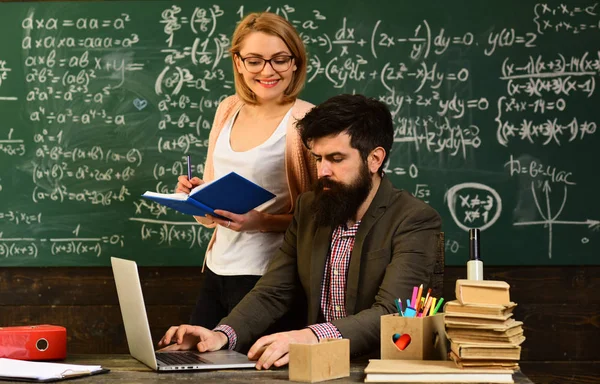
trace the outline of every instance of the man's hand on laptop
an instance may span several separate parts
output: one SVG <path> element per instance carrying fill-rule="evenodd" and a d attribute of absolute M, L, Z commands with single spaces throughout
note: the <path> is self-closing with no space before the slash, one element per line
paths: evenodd
<path fill-rule="evenodd" d="M 257 340 L 249 351 L 247 356 L 251 360 L 258 360 L 256 364 L 256 369 L 260 370 L 269 368 L 273 365 L 280 367 L 289 363 L 289 347 L 291 343 L 315 344 L 318 343 L 318 339 L 311 329 L 307 328 L 305 329 L 279 333 L 264 336 Z"/>
<path fill-rule="evenodd" d="M 183 324 L 179 326 L 172 326 L 165 334 L 159 342 L 157 346 L 162 347 L 161 351 L 191 350 L 196 349 L 200 352 L 214 351 L 219 350 L 228 343 L 227 336 L 221 332 L 217 332 L 198 326 Z"/>

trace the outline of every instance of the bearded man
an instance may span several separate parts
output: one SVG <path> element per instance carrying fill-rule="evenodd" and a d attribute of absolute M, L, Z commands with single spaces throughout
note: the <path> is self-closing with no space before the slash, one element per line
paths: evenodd
<path fill-rule="evenodd" d="M 158 344 L 168 350 L 197 349 L 202 352 L 225 348 L 243 350 L 249 347 L 248 358 L 257 361 L 256 368 L 261 369 L 288 364 L 289 343 L 316 343 L 325 338 L 350 338 L 351 358 L 378 351 L 380 347 L 380 316 L 396 312 L 394 299 L 409 298 L 413 287 L 430 282 L 434 267 L 441 219 L 435 210 L 406 191 L 396 189 L 382 171 L 393 144 L 393 124 L 389 110 L 382 102 L 359 95 L 338 95 L 312 109 L 298 124 L 301 138 L 316 160 L 318 172 L 318 181 L 313 191 L 299 196 L 293 220 L 285 235 L 282 246 L 255 287 L 213 331 L 197 326 L 183 325 L 171 327 Z M 298 290 L 305 295 L 307 328 L 258 337 L 294 306 Z"/>

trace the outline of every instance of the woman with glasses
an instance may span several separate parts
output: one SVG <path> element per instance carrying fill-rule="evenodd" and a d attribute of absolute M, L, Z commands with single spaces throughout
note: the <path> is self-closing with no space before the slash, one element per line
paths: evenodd
<path fill-rule="evenodd" d="M 282 243 L 283 235 L 291 220 L 296 198 L 299 194 L 309 189 L 316 178 L 316 170 L 313 159 L 302 143 L 295 129 L 295 122 L 314 106 L 296 98 L 305 84 L 306 72 L 306 53 L 301 39 L 292 25 L 283 18 L 273 13 L 250 13 L 238 25 L 233 35 L 230 51 L 234 70 L 236 94 L 225 99 L 218 107 L 210 134 L 203 179 L 179 176 L 176 191 L 188 193 L 194 187 L 234 171 L 275 194 L 276 198 L 245 214 L 239 215 L 224 211 L 214 211 L 228 220 L 211 217 L 195 217 L 204 226 L 216 228 L 205 255 L 205 278 L 190 323 L 213 329 L 254 286 L 267 267 L 269 262 Z"/>

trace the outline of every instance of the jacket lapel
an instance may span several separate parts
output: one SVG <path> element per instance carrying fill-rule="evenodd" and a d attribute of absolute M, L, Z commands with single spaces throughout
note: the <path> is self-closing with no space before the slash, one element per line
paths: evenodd
<path fill-rule="evenodd" d="M 360 273 L 361 259 L 363 252 L 364 241 L 374 225 L 385 212 L 393 187 L 390 181 L 385 177 L 383 177 L 378 190 L 374 198 L 361 221 L 361 223 L 357 232 L 351 256 L 347 279 L 346 296 L 346 314 L 351 315 L 355 313 L 355 308 L 356 304 Z"/>
<path fill-rule="evenodd" d="M 324 269 L 325 263 L 329 253 L 331 242 L 331 238 L 333 230 L 329 227 L 319 227 L 314 237 L 313 249 L 311 261 L 310 286 L 309 311 L 308 316 L 309 324 L 316 324 L 320 311 L 321 287 L 323 279 Z"/>

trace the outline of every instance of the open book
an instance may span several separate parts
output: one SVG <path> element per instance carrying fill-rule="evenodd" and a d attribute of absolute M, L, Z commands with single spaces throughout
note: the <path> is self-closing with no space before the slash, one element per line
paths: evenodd
<path fill-rule="evenodd" d="M 3 358 L 0 358 L 0 380 L 32 381 L 35 382 L 50 382 L 63 380 L 81 376 L 87 376 L 96 374 L 109 372 L 109 370 L 105 369 L 98 365 L 78 365 L 58 363 L 27 361 Z"/>
<path fill-rule="evenodd" d="M 232 172 L 224 176 L 203 184 L 192 189 L 189 195 L 184 193 L 165 194 L 147 191 L 142 196 L 185 214 L 197 216 L 204 216 L 208 214 L 215 216 L 219 216 L 214 213 L 215 208 L 238 214 L 243 214 L 272 199 L 275 195 L 258 185 L 234 172 Z"/>

